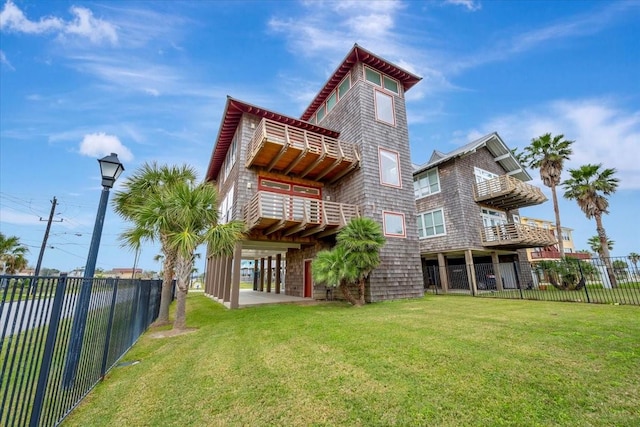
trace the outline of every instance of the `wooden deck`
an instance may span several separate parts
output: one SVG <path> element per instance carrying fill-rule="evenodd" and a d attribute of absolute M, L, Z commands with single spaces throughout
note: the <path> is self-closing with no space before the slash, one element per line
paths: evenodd
<path fill-rule="evenodd" d="M 361 216 L 359 206 L 308 198 L 298 197 L 264 191 L 259 191 L 244 208 L 244 221 L 251 230 L 257 229 L 261 230 L 265 236 L 278 232 L 283 236 L 291 236 L 296 235 L 300 237 L 315 235 L 320 237 L 338 232 L 340 228 L 344 227 L 350 219 Z"/>
<path fill-rule="evenodd" d="M 508 175 L 503 175 L 493 179 L 474 184 L 474 201 L 503 210 L 510 210 L 540 204 L 548 200 L 540 188 L 531 185 Z"/>
<path fill-rule="evenodd" d="M 318 181 L 335 182 L 358 166 L 360 159 L 355 145 L 333 138 L 303 130 L 267 119 L 263 119 L 256 129 L 248 148 L 246 163 L 246 168 L 258 166 L 270 171 L 275 171 L 285 174 Z"/>
<path fill-rule="evenodd" d="M 481 229 L 481 239 L 484 246 L 496 247 L 498 246 L 511 249 L 518 249 L 538 247 L 546 247 L 557 243 L 557 241 L 550 231 L 539 227 L 534 227 L 523 224 L 509 223 L 495 226 L 485 227 Z"/>

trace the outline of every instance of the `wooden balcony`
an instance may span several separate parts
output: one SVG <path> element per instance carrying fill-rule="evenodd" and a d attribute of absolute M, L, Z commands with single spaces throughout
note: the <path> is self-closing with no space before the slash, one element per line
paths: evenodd
<path fill-rule="evenodd" d="M 538 251 L 531 251 L 531 260 L 554 259 L 558 259 L 558 260 L 562 258 L 560 251 L 556 250 L 542 250 Z M 588 260 L 592 258 L 592 254 L 577 252 L 564 253 L 564 257 L 571 258 L 579 259 Z"/>
<path fill-rule="evenodd" d="M 244 221 L 250 229 L 260 229 L 265 236 L 277 232 L 284 236 L 295 236 L 304 237 L 314 235 L 321 237 L 336 233 L 353 218 L 361 216 L 359 206 L 299 197 L 263 191 L 259 191 L 244 208 Z"/>
<path fill-rule="evenodd" d="M 540 204 L 547 200 L 540 188 L 531 185 L 509 175 L 503 175 L 493 179 L 474 184 L 474 201 L 503 210 L 510 210 Z"/>
<path fill-rule="evenodd" d="M 553 245 L 557 243 L 557 241 L 550 231 L 542 228 L 529 226 L 524 224 L 509 223 L 500 225 L 481 228 L 481 239 L 483 246 L 500 247 L 511 249 L 518 249 L 538 247 L 545 247 Z"/>
<path fill-rule="evenodd" d="M 360 158 L 355 145 L 330 137 L 304 130 L 267 119 L 263 119 L 256 129 L 249 145 L 246 162 L 246 167 L 263 167 L 268 171 L 276 171 L 287 175 L 291 175 L 318 181 L 335 182 L 358 166 Z"/>

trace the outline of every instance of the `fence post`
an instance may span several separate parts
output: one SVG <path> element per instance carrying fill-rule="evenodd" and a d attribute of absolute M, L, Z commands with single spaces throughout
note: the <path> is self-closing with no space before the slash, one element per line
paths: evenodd
<path fill-rule="evenodd" d="M 519 265 L 517 261 L 514 261 L 514 268 L 516 275 L 516 284 L 519 290 L 520 297 L 521 299 L 525 299 L 523 295 L 523 294 L 520 277 L 520 272 Z"/>
<path fill-rule="evenodd" d="M 584 288 L 588 304 L 589 302 L 590 304 L 590 297 L 588 291 L 586 280 L 583 273 L 580 260 L 579 259 L 577 263 L 580 272 L 581 280 L 584 284 Z"/>
<path fill-rule="evenodd" d="M 65 295 L 67 274 L 63 272 L 60 276 L 56 289 L 45 344 L 42 363 L 39 374 L 30 422 L 30 426 L 34 427 L 38 426 L 42 412 L 42 408 L 52 362 L 63 305 Z"/>
<path fill-rule="evenodd" d="M 117 294 L 119 279 L 108 278 L 107 283 L 113 285 L 113 288 L 111 302 L 109 318 L 106 334 L 104 347 L 102 365 L 101 363 L 100 379 L 103 380 L 106 372 L 106 366 L 108 357 L 113 321 L 115 313 Z"/>

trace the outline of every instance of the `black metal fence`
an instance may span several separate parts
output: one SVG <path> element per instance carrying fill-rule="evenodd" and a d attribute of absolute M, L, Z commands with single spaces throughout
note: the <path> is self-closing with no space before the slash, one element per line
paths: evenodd
<path fill-rule="evenodd" d="M 60 423 L 119 360 L 158 316 L 162 281 L 156 280 L 62 277 L 0 276 L 0 426 L 54 426 Z M 90 295 L 84 308 L 80 302 L 79 296 L 83 287 Z"/>
<path fill-rule="evenodd" d="M 481 297 L 554 301 L 640 305 L 640 260 L 630 257 L 613 257 L 605 260 L 600 258 L 584 259 L 567 258 L 555 261 L 517 262 L 500 263 L 496 265 L 489 263 L 449 265 L 442 269 L 437 266 L 424 265 L 423 270 L 425 281 L 425 292 L 432 293 L 466 294 Z M 444 272 L 447 279 L 445 287 L 441 276 Z"/>

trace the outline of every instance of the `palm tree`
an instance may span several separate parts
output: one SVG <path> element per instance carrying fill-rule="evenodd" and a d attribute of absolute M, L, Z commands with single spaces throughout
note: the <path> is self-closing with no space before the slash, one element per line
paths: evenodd
<path fill-rule="evenodd" d="M 357 278 L 357 272 L 352 264 L 346 263 L 345 249 L 341 246 L 337 246 L 332 250 L 325 250 L 318 253 L 312 264 L 312 272 L 314 280 L 318 283 L 322 283 L 333 287 L 338 286 L 341 290 L 346 300 L 353 305 L 358 305 L 358 301 L 354 298 L 349 289 L 349 283 L 354 282 Z"/>
<path fill-rule="evenodd" d="M 138 250 L 143 240 L 159 240 L 163 257 L 163 282 L 159 314 L 155 325 L 169 324 L 169 308 L 172 298 L 172 288 L 176 258 L 175 250 L 168 245 L 168 224 L 161 222 L 146 222 L 150 216 L 148 208 L 153 196 L 157 194 L 164 189 L 180 183 L 194 183 L 196 179 L 196 173 L 194 169 L 186 165 L 176 166 L 159 165 L 154 162 L 150 164 L 145 163 L 123 183 L 123 190 L 116 192 L 112 202 L 117 213 L 126 220 L 135 224 L 121 236 L 126 245 Z M 163 209 L 163 206 L 155 206 L 159 209 Z"/>
<path fill-rule="evenodd" d="M 589 238 L 587 241 L 592 251 L 598 255 L 599 257 L 603 257 L 602 250 L 602 242 L 600 241 L 600 237 L 596 235 Z M 607 248 L 610 252 L 611 251 L 615 242 L 609 239 L 607 239 Z"/>
<path fill-rule="evenodd" d="M 14 274 L 28 266 L 28 262 L 24 255 L 29 252 L 28 248 L 20 243 L 19 238 L 15 236 L 7 237 L 2 233 L 0 233 L 0 272 L 5 272 L 9 274 Z"/>
<path fill-rule="evenodd" d="M 202 244 L 207 244 L 211 255 L 232 255 L 236 245 L 243 237 L 244 225 L 241 221 L 231 221 L 225 224 L 218 224 L 217 192 L 214 186 L 207 182 L 198 185 L 182 182 L 165 188 L 151 200 L 148 222 L 156 222 L 168 224 L 167 241 L 168 247 L 174 251 L 176 255 L 175 271 L 177 280 L 177 302 L 173 330 L 182 330 L 186 328 L 186 297 L 195 257 L 195 249 Z"/>
<path fill-rule="evenodd" d="M 569 171 L 571 178 L 563 182 L 563 186 L 565 190 L 564 197 L 571 200 L 575 200 L 588 219 L 595 218 L 596 224 L 596 228 L 600 241 L 601 255 L 607 269 L 607 273 L 611 282 L 612 286 L 616 286 L 615 274 L 611 265 L 610 259 L 608 239 L 602 223 L 602 215 L 608 213 L 609 203 L 606 196 L 613 194 L 616 191 L 619 181 L 614 175 L 616 171 L 610 168 L 605 169 L 601 169 L 602 165 L 586 164 L 577 169 L 570 169 Z"/>
<path fill-rule="evenodd" d="M 564 245 L 562 237 L 562 230 L 556 188 L 561 183 L 561 174 L 563 170 L 564 161 L 569 159 L 572 153 L 571 145 L 574 141 L 565 140 L 563 134 L 552 136 L 549 132 L 539 137 L 532 139 L 531 144 L 524 149 L 524 154 L 518 157 L 528 163 L 529 167 L 540 169 L 540 176 L 545 186 L 549 187 L 551 190 L 555 216 L 556 234 L 560 253 L 564 255 Z"/>
<path fill-rule="evenodd" d="M 353 219 L 337 234 L 337 246 L 332 250 L 319 253 L 317 258 L 312 265 L 314 277 L 319 283 L 325 283 L 332 286 L 339 285 L 346 299 L 354 305 L 365 305 L 365 285 L 371 271 L 380 264 L 379 251 L 386 241 L 379 224 L 369 218 L 362 217 Z M 358 299 L 353 298 L 348 289 L 348 285 L 358 283 Z"/>
<path fill-rule="evenodd" d="M 372 219 L 364 217 L 352 219 L 338 234 L 337 239 L 338 245 L 344 246 L 348 261 L 353 265 L 357 272 L 359 304 L 364 306 L 365 300 L 365 283 L 368 278 L 371 271 L 380 264 L 380 259 L 379 253 L 386 240 L 379 224 Z"/>

